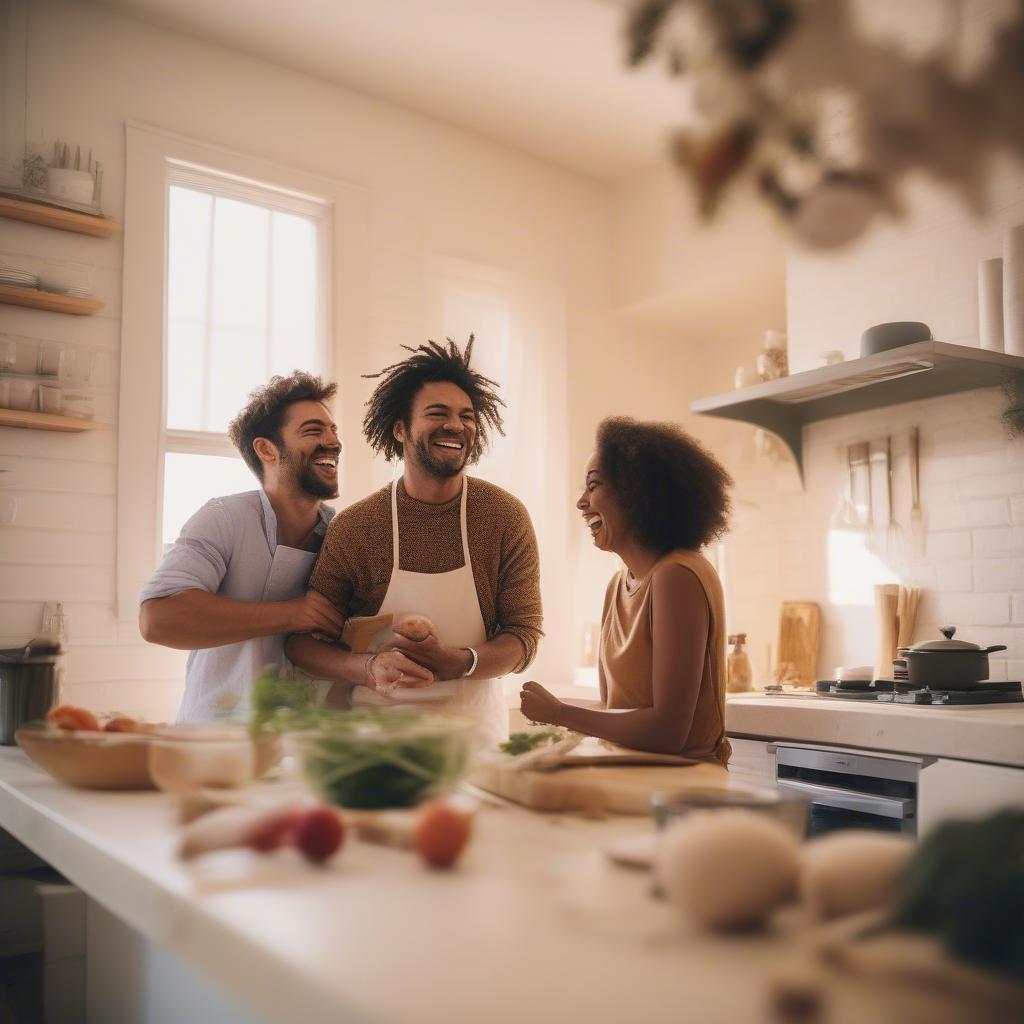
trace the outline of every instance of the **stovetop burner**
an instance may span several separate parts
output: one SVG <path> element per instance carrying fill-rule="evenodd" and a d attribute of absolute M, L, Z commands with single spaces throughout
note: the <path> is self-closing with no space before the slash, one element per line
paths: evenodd
<path fill-rule="evenodd" d="M 960 706 L 986 704 L 1024 703 L 1024 694 L 1021 683 L 1016 681 L 981 682 L 962 689 L 938 690 L 914 688 L 905 680 L 889 680 L 879 679 L 872 681 L 847 681 L 821 680 L 816 683 L 815 690 L 818 696 L 835 699 L 867 701 L 882 703 L 924 706 Z"/>

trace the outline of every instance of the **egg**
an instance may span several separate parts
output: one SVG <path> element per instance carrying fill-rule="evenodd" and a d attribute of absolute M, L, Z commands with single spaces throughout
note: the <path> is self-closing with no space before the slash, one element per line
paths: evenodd
<path fill-rule="evenodd" d="M 668 899 L 706 928 L 720 930 L 747 928 L 761 923 L 769 913 L 795 895 L 799 867 L 798 842 L 791 831 L 764 814 L 741 810 L 717 810 L 694 813 L 671 825 L 660 838 L 655 855 L 656 878 Z"/>
<path fill-rule="evenodd" d="M 908 862 L 914 846 L 912 840 L 902 836 L 863 830 L 846 830 L 831 833 L 807 843 L 801 853 L 799 888 L 800 900 L 817 919 L 824 920 L 883 907 L 896 895 L 898 882 Z"/>

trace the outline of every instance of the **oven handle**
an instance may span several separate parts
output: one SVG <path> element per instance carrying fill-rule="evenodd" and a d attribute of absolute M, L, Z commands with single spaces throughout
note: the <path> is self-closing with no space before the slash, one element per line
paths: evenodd
<path fill-rule="evenodd" d="M 911 798 L 900 798 L 860 793 L 835 787 L 792 780 L 777 779 L 776 784 L 779 789 L 805 796 L 810 800 L 827 806 L 901 820 L 914 817 L 916 810 L 916 801 Z"/>

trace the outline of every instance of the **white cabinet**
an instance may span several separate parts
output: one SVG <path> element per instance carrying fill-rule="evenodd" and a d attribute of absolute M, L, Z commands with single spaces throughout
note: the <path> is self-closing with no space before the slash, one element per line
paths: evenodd
<path fill-rule="evenodd" d="M 1006 806 L 1024 807 L 1024 769 L 948 759 L 939 759 L 923 769 L 919 777 L 918 800 L 918 835 L 923 836 L 942 820 L 958 817 L 970 818 L 983 816 Z"/>
<path fill-rule="evenodd" d="M 733 752 L 729 764 L 730 776 L 738 781 L 759 785 L 774 785 L 775 768 L 774 759 L 768 752 L 769 741 L 729 737 Z"/>

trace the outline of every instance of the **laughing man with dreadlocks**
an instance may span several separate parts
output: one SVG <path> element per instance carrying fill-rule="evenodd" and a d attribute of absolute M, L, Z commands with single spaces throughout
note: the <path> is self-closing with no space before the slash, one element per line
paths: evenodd
<path fill-rule="evenodd" d="M 472 335 L 463 354 L 453 341 L 419 346 L 407 359 L 382 371 L 364 417 L 364 434 L 374 451 L 405 462 L 402 478 L 338 514 L 331 524 L 309 585 L 332 602 L 347 621 L 340 647 L 304 635 L 290 639 L 288 651 L 293 662 L 316 677 L 352 683 L 352 705 L 442 707 L 472 716 L 476 722 L 476 747 L 495 745 L 507 736 L 508 715 L 499 677 L 526 668 L 534 657 L 542 622 L 537 545 L 525 505 L 504 490 L 465 472 L 487 448 L 490 430 L 503 431 L 497 384 L 471 368 Z M 383 627 L 369 618 L 388 614 L 408 636 L 384 628 L 384 646 L 357 639 Z M 411 614 L 429 619 L 415 628 L 403 627 L 401 620 Z"/>

